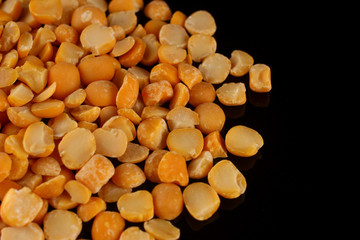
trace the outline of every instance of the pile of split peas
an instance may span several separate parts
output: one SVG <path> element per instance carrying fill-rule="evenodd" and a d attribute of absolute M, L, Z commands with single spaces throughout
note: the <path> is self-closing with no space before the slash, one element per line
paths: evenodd
<path fill-rule="evenodd" d="M 227 157 L 227 153 L 243 157 L 254 156 L 263 145 L 263 139 L 257 131 L 242 125 L 232 127 L 223 137 L 220 133 L 226 120 L 224 110 L 213 101 L 217 98 L 224 106 L 238 106 L 246 103 L 246 88 L 243 82 L 224 83 L 229 74 L 236 77 L 248 74 L 250 91 L 263 93 L 271 90 L 270 68 L 266 64 L 254 63 L 254 59 L 244 51 L 234 50 L 229 58 L 217 52 L 217 42 L 213 36 L 217 28 L 213 15 L 201 9 L 187 16 L 181 11 L 173 12 L 164 0 L 154 0 L 144 4 L 143 0 L 6 0 L 0 2 L 0 199 L 0 240 L 76 240 L 82 231 L 83 223 L 92 221 L 91 234 L 93 240 L 160 239 L 179 239 L 181 230 L 170 222 L 178 217 L 185 207 L 192 217 L 200 221 L 210 218 L 219 208 L 220 197 L 232 199 L 244 193 L 247 185 L 244 176 Z M 153 182 L 155 187 L 150 191 L 140 188 L 145 181 Z M 137 15 L 141 10 L 148 20 L 143 24 L 139 23 Z M 108 203 L 116 203 L 118 211 L 107 211 Z M 144 223 L 139 227 L 127 227 L 127 222 Z M 195 181 L 189 184 L 189 179 L 204 179 L 208 181 Z M 214 164 L 216 158 L 222 159 Z"/>

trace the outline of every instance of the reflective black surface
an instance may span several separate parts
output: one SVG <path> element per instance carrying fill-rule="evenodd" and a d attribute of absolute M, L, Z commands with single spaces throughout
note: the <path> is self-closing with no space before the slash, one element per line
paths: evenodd
<path fill-rule="evenodd" d="M 244 50 L 253 56 L 255 63 L 266 63 L 271 69 L 273 88 L 270 93 L 262 94 L 252 92 L 248 87 L 248 74 L 239 78 L 229 76 L 226 82 L 244 82 L 247 88 L 247 101 L 244 106 L 234 107 L 222 106 L 227 116 L 226 124 L 222 132 L 223 136 L 232 126 L 241 124 L 255 129 L 263 136 L 264 144 L 257 155 L 249 158 L 242 158 L 229 154 L 229 158 L 245 176 L 247 181 L 247 189 L 244 195 L 237 199 L 229 200 L 221 198 L 221 205 L 219 211 L 210 219 L 205 222 L 200 222 L 191 218 L 187 211 L 179 222 L 173 223 L 181 229 L 181 239 L 266 239 L 270 237 L 292 239 L 293 234 L 290 230 L 293 224 L 292 217 L 294 206 L 291 196 L 294 181 L 291 159 L 288 153 L 290 144 L 288 137 L 288 111 L 287 86 L 290 79 L 285 75 L 284 62 L 289 60 L 284 57 L 287 44 L 287 33 L 289 26 L 281 13 L 288 10 L 273 5 L 273 0 L 263 5 L 257 1 L 186 1 L 169 1 L 172 11 L 179 10 L 188 15 L 197 10 L 204 9 L 210 12 L 214 16 L 217 26 L 217 30 L 214 36 L 217 41 L 217 52 L 229 57 L 234 49 Z"/>
<path fill-rule="evenodd" d="M 291 80 L 284 73 L 283 68 L 285 59 L 283 53 L 286 52 L 287 30 L 286 19 L 281 18 L 283 9 L 270 2 L 263 6 L 258 2 L 251 2 L 228 0 L 209 1 L 189 0 L 169 0 L 168 2 L 173 12 L 179 10 L 188 15 L 197 10 L 203 9 L 209 11 L 214 17 L 217 24 L 217 30 L 214 36 L 217 41 L 217 52 L 229 57 L 234 49 L 244 50 L 252 55 L 256 63 L 264 63 L 271 67 L 273 89 L 270 93 L 262 94 L 252 92 L 248 87 L 248 74 L 239 78 L 229 76 L 226 82 L 244 82 L 247 87 L 247 101 L 244 106 L 234 107 L 226 107 L 217 102 L 224 110 L 227 117 L 225 126 L 222 132 L 223 136 L 234 125 L 245 125 L 256 130 L 263 136 L 264 145 L 255 156 L 248 158 L 242 158 L 229 154 L 229 158 L 245 176 L 247 181 L 247 189 L 244 195 L 236 199 L 230 200 L 222 198 L 220 208 L 214 216 L 203 222 L 197 221 L 191 217 L 184 207 L 184 212 L 172 222 L 181 229 L 181 239 L 189 240 L 194 239 L 265 239 L 271 237 L 293 239 L 289 232 L 293 225 L 292 218 L 294 206 L 290 193 L 294 187 L 294 180 L 289 152 L 288 123 L 288 113 L 287 82 Z M 80 237 L 89 238 L 91 222 L 86 224 Z M 151 190 L 153 186 L 150 182 L 140 187 Z M 147 19 L 139 13 L 139 20 L 143 25 Z M 111 204 L 108 209 L 116 211 L 116 204 Z M 142 224 L 135 224 L 127 223 L 127 227 L 133 225 L 142 226 Z M 216 159 L 214 164 L 220 160 Z"/>

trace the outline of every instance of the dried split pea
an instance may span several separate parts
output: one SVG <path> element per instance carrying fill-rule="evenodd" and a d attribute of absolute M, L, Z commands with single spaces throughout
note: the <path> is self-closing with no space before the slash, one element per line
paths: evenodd
<path fill-rule="evenodd" d="M 191 56 L 192 60 L 196 62 L 200 62 L 204 59 L 211 54 L 215 53 L 217 48 L 217 43 L 214 37 L 208 35 L 200 34 L 194 34 L 188 39 L 188 43 L 187 45 L 188 51 Z"/>
<path fill-rule="evenodd" d="M 115 172 L 112 178 L 113 183 L 122 188 L 135 188 L 139 186 L 144 183 L 146 179 L 145 175 L 143 171 L 140 167 L 133 163 L 124 163 L 122 164 L 121 164 L 115 168 Z"/>
<path fill-rule="evenodd" d="M 226 158 L 227 156 L 227 150 L 225 144 L 224 138 L 223 138 L 218 130 L 217 130 L 208 134 L 204 139 L 204 146 L 203 150 L 208 150 L 212 154 L 213 158 L 221 158 L 219 157 Z"/>
<path fill-rule="evenodd" d="M 113 77 L 115 73 L 115 69 L 113 63 L 112 58 L 106 55 L 100 55 L 102 56 L 89 57 L 84 59 L 79 63 L 78 68 L 81 79 L 82 82 L 87 85 L 95 81 L 102 80 L 111 80 Z M 101 66 L 101 71 L 97 71 L 97 67 Z"/>
<path fill-rule="evenodd" d="M 23 227 L 4 227 L 1 231 L 1 239 L 4 240 L 15 240 L 13 239 L 22 240 L 30 239 L 33 240 L 43 240 L 44 238 L 44 234 L 42 228 L 36 223 L 33 222 Z"/>
<path fill-rule="evenodd" d="M 78 181 L 74 180 L 70 180 L 65 184 L 64 188 L 69 194 L 71 198 L 71 202 L 72 201 L 82 204 L 86 203 L 90 200 L 91 194 L 91 192 L 85 185 Z"/>
<path fill-rule="evenodd" d="M 210 102 L 206 102 L 197 106 L 194 110 L 199 116 L 199 123 L 196 127 L 201 130 L 202 133 L 207 134 L 208 134 L 216 130 L 221 131 L 224 126 L 226 118 L 225 114 L 221 107 L 218 105 L 214 103 Z"/>
<path fill-rule="evenodd" d="M 155 20 L 159 20 L 166 21 L 170 20 L 171 16 L 171 10 L 166 2 L 162 0 L 158 0 L 160 1 L 151 1 L 145 6 L 144 11 L 145 16 L 151 19 Z"/>
<path fill-rule="evenodd" d="M 31 14 L 35 19 L 37 21 L 40 23 L 45 24 L 51 24 L 61 19 L 62 13 L 62 4 L 60 0 L 31 0 L 29 4 L 29 10 Z"/>
<path fill-rule="evenodd" d="M 179 239 L 180 235 L 180 229 L 176 227 L 169 221 L 163 219 L 159 219 L 155 218 L 148 221 L 144 222 L 144 227 L 145 231 L 149 233 L 157 239 L 163 239 L 174 240 Z"/>
<path fill-rule="evenodd" d="M 1 165 L 0 174 L 0 183 L 10 175 L 11 165 L 12 165 L 12 161 L 8 154 L 4 152 L 0 152 L 0 167 Z"/>
<path fill-rule="evenodd" d="M 166 144 L 166 140 L 169 133 L 168 130 L 166 122 L 163 118 L 157 117 L 152 117 L 144 120 L 138 125 L 137 132 L 137 136 L 138 140 L 141 145 L 145 146 L 151 150 L 157 150 L 165 148 Z"/>
<path fill-rule="evenodd" d="M 100 240 L 104 239 L 111 240 L 119 240 L 119 238 L 125 227 L 125 220 L 121 217 L 120 213 L 111 211 L 105 211 L 100 213 L 95 217 L 91 230 L 91 235 L 93 240 Z"/>
<path fill-rule="evenodd" d="M 26 129 L 23 139 L 23 146 L 25 151 L 30 155 L 36 157 L 46 157 L 50 155 L 53 151 L 55 147 L 55 146 L 53 138 L 53 130 L 49 127 L 43 122 L 37 122 L 30 124 Z"/>
<path fill-rule="evenodd" d="M 188 166 L 188 170 L 189 178 L 196 179 L 200 179 L 206 177 L 208 174 L 213 165 L 213 157 L 210 151 L 208 151 L 204 150 L 198 157 L 192 160 L 191 161 Z"/>
<path fill-rule="evenodd" d="M 230 59 L 232 68 L 231 66 L 231 69 L 230 74 L 237 77 L 242 76 L 249 72 L 250 69 L 254 62 L 254 60 L 252 57 L 252 56 L 245 52 L 240 50 L 235 50 L 231 53 L 231 57 Z"/>
<path fill-rule="evenodd" d="M 208 177 L 208 182 L 215 190 L 220 196 L 231 199 L 238 197 L 245 192 L 247 184 L 245 178 L 242 174 L 231 161 L 227 160 L 222 160 L 214 165 L 209 172 Z"/>
<path fill-rule="evenodd" d="M 139 227 L 135 226 L 133 226 L 125 229 L 120 236 L 120 239 L 118 240 L 155 240 L 155 238 L 153 236 L 146 232 L 142 231 Z"/>
<path fill-rule="evenodd" d="M 101 107 L 113 105 L 114 107 L 116 104 L 116 97 L 118 90 L 117 86 L 113 83 L 114 82 L 104 80 L 100 80 L 98 81 L 92 82 L 85 88 L 86 94 L 86 99 L 93 105 Z"/>
<path fill-rule="evenodd" d="M 115 45 L 116 41 L 116 39 L 114 35 L 114 30 L 110 27 L 108 27 L 98 23 L 94 24 L 89 25 L 83 29 L 80 35 L 80 41 L 84 49 L 89 51 L 94 54 L 97 55 L 105 54 L 111 51 Z"/>
<path fill-rule="evenodd" d="M 183 209 L 183 204 L 184 206 L 182 192 L 179 186 L 173 183 L 160 183 L 154 187 L 151 193 L 153 198 L 154 204 L 154 212 L 156 216 L 162 219 L 170 220 L 174 219 L 180 215 Z"/>
<path fill-rule="evenodd" d="M 185 158 L 180 154 L 174 151 L 170 151 L 162 156 L 157 169 L 159 178 L 161 182 L 170 183 L 175 183 L 181 186 L 187 186 L 189 181 L 189 180 Z"/>
<path fill-rule="evenodd" d="M 83 31 L 86 27 L 92 24 L 98 23 L 104 25 L 105 27 L 108 23 L 105 13 L 98 8 L 94 6 L 89 5 L 85 5 L 76 8 L 73 10 L 71 18 L 71 26 L 76 29 L 79 33 Z"/>
<path fill-rule="evenodd" d="M 228 151 L 233 154 L 238 156 L 245 157 L 249 157 L 255 155 L 262 146 L 263 146 L 264 142 L 262 136 L 255 130 L 251 128 L 241 125 L 232 127 L 226 134 L 225 139 L 225 144 Z"/>
<path fill-rule="evenodd" d="M 77 67 L 70 63 L 63 62 L 59 62 L 52 66 L 49 70 L 49 84 L 56 82 L 56 89 L 53 95 L 52 96 L 57 99 L 63 99 L 76 90 L 80 87 L 80 76 L 79 71 Z"/>
<path fill-rule="evenodd" d="M 106 156 L 115 158 L 116 157 L 121 157 L 125 152 L 127 148 L 128 140 L 128 139 L 125 133 L 121 129 L 111 128 L 98 128 L 92 132 L 95 138 L 96 142 L 96 153 Z"/>
<path fill-rule="evenodd" d="M 77 214 L 80 219 L 84 222 L 88 222 L 100 213 L 106 210 L 106 204 L 104 200 L 98 197 L 91 197 L 89 201 L 87 203 L 81 204 L 77 207 Z"/>
<path fill-rule="evenodd" d="M 268 92 L 272 89 L 271 80 L 271 72 L 270 67 L 264 64 L 255 64 L 250 68 L 249 77 L 249 84 L 250 88 L 252 91 L 261 93 Z"/>
<path fill-rule="evenodd" d="M 45 237 L 47 239 L 63 239 L 76 240 L 80 233 L 82 229 L 82 223 L 80 218 L 73 212 L 65 210 L 55 209 L 45 215 L 43 226 Z"/>
<path fill-rule="evenodd" d="M 61 140 L 58 146 L 59 155 L 60 155 L 62 162 L 67 168 L 72 169 L 80 169 L 94 154 L 96 150 L 96 140 L 93 134 L 89 130 L 82 128 L 76 128 L 68 132 L 67 132 Z"/>
<path fill-rule="evenodd" d="M 177 106 L 168 112 L 166 116 L 167 123 L 170 130 L 185 128 L 195 128 L 195 126 L 199 124 L 199 115 L 194 111 L 189 108 L 182 106 Z"/>
<path fill-rule="evenodd" d="M 219 53 L 212 53 L 204 59 L 203 60 L 201 64 L 199 65 L 199 69 L 203 75 L 204 80 L 207 82 L 214 84 L 218 84 L 224 82 L 228 76 L 230 72 L 231 68 L 231 61 L 225 56 Z"/>
<path fill-rule="evenodd" d="M 233 83 L 225 83 L 220 87 L 216 90 L 216 93 L 218 98 L 221 103 L 227 106 L 237 106 L 245 104 L 246 100 L 246 91 L 245 84 L 240 82 L 238 83 L 231 82 Z"/>
<path fill-rule="evenodd" d="M 154 215 L 154 210 L 153 199 L 151 193 L 145 190 L 140 190 L 130 193 L 126 193 L 120 197 L 117 202 L 117 206 L 120 213 L 122 217 L 128 221 L 133 222 L 143 222 L 151 219 Z"/>
<path fill-rule="evenodd" d="M 1 209 L 1 217 L 4 222 L 8 225 L 14 227 L 22 227 L 32 222 L 41 209 L 43 204 L 43 200 L 36 194 L 32 192 L 29 188 L 25 187 L 18 190 L 11 188 L 9 189 L 2 200 Z"/>
<path fill-rule="evenodd" d="M 208 220 L 212 215 L 216 212 L 220 205 L 220 199 L 217 193 L 209 184 L 201 182 L 196 182 L 191 184 L 190 184 L 184 189 L 183 194 L 184 202 L 185 206 L 191 215 L 196 219 L 200 221 Z"/>
<path fill-rule="evenodd" d="M 107 183 L 99 190 L 98 195 L 101 199 L 102 199 L 107 203 L 112 203 L 117 202 L 120 197 L 124 194 L 127 193 L 132 192 L 132 189 L 126 188 L 122 188 L 118 186 L 111 181 L 110 181 Z"/>
<path fill-rule="evenodd" d="M 100 190 L 102 186 L 106 184 L 115 173 L 115 169 L 113 165 L 109 159 L 99 154 L 96 154 L 90 158 L 84 165 L 75 175 L 75 179 L 85 185 L 92 193 L 96 193 Z"/>
<path fill-rule="evenodd" d="M 40 184 L 34 189 L 34 193 L 35 193 L 44 199 L 49 199 L 57 197 L 64 191 L 64 187 L 66 180 L 65 176 L 61 175 L 58 175 Z"/>
<path fill-rule="evenodd" d="M 193 13 L 185 20 L 185 24 L 184 25 L 187 31 L 192 34 L 201 34 L 210 35 L 210 36 L 214 34 L 216 30 L 216 24 L 214 19 L 212 15 L 208 12 L 203 10 L 200 10 Z"/>

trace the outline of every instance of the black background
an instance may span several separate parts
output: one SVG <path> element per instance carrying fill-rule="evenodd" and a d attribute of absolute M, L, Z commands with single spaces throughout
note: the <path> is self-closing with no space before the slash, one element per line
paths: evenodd
<path fill-rule="evenodd" d="M 295 179 L 289 152 L 290 142 L 288 136 L 289 126 L 288 112 L 289 100 L 287 94 L 289 77 L 285 72 L 285 66 L 290 60 L 285 57 L 291 49 L 291 38 L 289 32 L 292 26 L 288 19 L 290 9 L 286 6 L 277 6 L 270 0 L 266 4 L 253 1 L 243 1 L 217 0 L 213 1 L 185 0 L 170 0 L 167 1 L 173 12 L 179 10 L 188 15 L 197 10 L 207 10 L 214 16 L 217 26 L 217 30 L 214 36 L 217 41 L 217 52 L 230 58 L 232 51 L 236 49 L 245 51 L 252 55 L 256 63 L 264 63 L 271 67 L 273 89 L 268 94 L 255 94 L 248 87 L 248 75 L 238 78 L 229 76 L 226 82 L 244 82 L 247 87 L 247 101 L 245 105 L 240 107 L 226 107 L 215 101 L 223 107 L 227 117 L 226 123 L 222 133 L 223 137 L 233 125 L 245 125 L 256 130 L 263 136 L 264 145 L 256 156 L 249 158 L 242 158 L 229 155 L 229 157 L 245 176 L 247 181 L 247 190 L 240 198 L 231 200 L 221 198 L 220 208 L 214 216 L 205 222 L 195 221 L 184 208 L 184 212 L 172 222 L 181 229 L 181 239 L 189 240 L 194 239 L 265 239 L 271 237 L 292 239 L 298 234 L 293 231 L 296 224 L 294 214 L 297 207 L 294 203 L 291 192 L 293 192 Z M 79 237 L 90 238 L 91 221 L 85 225 L 84 229 Z M 147 20 L 142 13 L 138 13 L 138 21 L 144 25 Z M 133 225 L 142 226 L 142 224 L 127 223 L 126 227 Z M 116 210 L 116 205 L 108 207 L 108 210 Z M 146 185 L 141 188 L 152 188 Z M 220 160 L 216 158 L 215 163 Z"/>
<path fill-rule="evenodd" d="M 248 75 L 238 78 L 229 76 L 226 82 L 239 81 L 244 82 L 247 87 L 247 103 L 242 107 L 224 108 L 227 117 L 226 124 L 222 132 L 224 137 L 227 130 L 235 125 L 245 125 L 258 131 L 264 137 L 264 145 L 256 156 L 251 158 L 229 157 L 245 176 L 247 180 L 247 189 L 244 195 L 238 199 L 228 200 L 221 198 L 222 203 L 218 212 L 212 218 L 205 222 L 200 222 L 193 220 L 186 211 L 178 222 L 173 223 L 181 229 L 181 239 L 265 239 L 271 237 L 278 239 L 286 238 L 291 239 L 298 234 L 292 231 L 296 226 L 295 218 L 297 206 L 293 203 L 292 193 L 294 186 L 293 164 L 288 152 L 290 144 L 288 136 L 288 112 L 289 100 L 286 93 L 290 91 L 287 87 L 291 77 L 287 75 L 288 71 L 285 67 L 290 60 L 287 53 L 292 50 L 290 30 L 293 26 L 289 19 L 293 10 L 286 6 L 276 6 L 273 1 L 268 1 L 264 4 L 257 1 L 236 1 L 224 0 L 206 1 L 168 1 L 172 11 L 180 10 L 188 16 L 194 11 L 203 9 L 209 11 L 215 19 L 217 26 L 217 30 L 214 36 L 217 41 L 217 52 L 229 57 L 234 49 L 244 50 L 253 56 L 255 63 L 264 63 L 271 67 L 273 88 L 269 94 L 254 94 L 248 87 Z"/>

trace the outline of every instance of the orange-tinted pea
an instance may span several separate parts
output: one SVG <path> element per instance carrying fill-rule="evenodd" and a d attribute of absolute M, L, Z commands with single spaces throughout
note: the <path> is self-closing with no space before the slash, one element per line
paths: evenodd
<path fill-rule="evenodd" d="M 18 79 L 23 82 L 35 92 L 35 93 L 39 93 L 45 88 L 47 81 L 51 84 L 52 82 L 49 74 L 49 77 L 48 74 L 48 70 L 45 68 L 30 61 L 26 61 L 21 67 L 17 68 L 18 72 Z M 12 76 L 8 73 L 7 72 L 5 76 L 7 76 L 11 80 L 13 76 Z M 38 60 L 42 63 L 40 59 Z"/>
<path fill-rule="evenodd" d="M 117 202 L 120 197 L 121 196 L 126 193 L 131 192 L 132 192 L 132 189 L 126 188 L 122 188 L 114 184 L 111 180 L 101 188 L 98 193 L 98 196 L 108 203 L 112 203 Z"/>
<path fill-rule="evenodd" d="M 172 98 L 174 92 L 172 87 L 168 80 L 161 80 L 160 81 L 154 82 L 149 84 L 142 89 L 141 94 L 145 105 L 161 105 L 168 101 Z"/>
<path fill-rule="evenodd" d="M 96 106 L 88 105 L 81 105 L 77 107 L 72 109 L 70 112 L 73 117 L 78 121 L 84 121 L 92 123 L 93 122 L 99 117 L 100 113 L 100 107 Z"/>
<path fill-rule="evenodd" d="M 226 133 L 225 140 L 225 144 L 228 151 L 233 154 L 239 156 L 246 157 L 254 156 L 263 145 L 264 143 L 262 136 L 255 130 L 251 128 L 242 125 L 238 125 L 233 127 Z"/>
<path fill-rule="evenodd" d="M 120 213 L 111 211 L 105 211 L 100 213 L 96 216 L 92 225 L 91 231 L 91 235 L 93 240 L 104 240 L 102 239 L 111 240 L 118 240 L 125 227 L 125 220 L 121 217 Z"/>
<path fill-rule="evenodd" d="M 176 152 L 172 151 L 166 153 L 161 159 L 158 166 L 158 174 L 160 181 L 170 183 L 175 183 L 181 186 L 187 186 L 189 181 L 188 173 L 185 158 L 180 154 Z"/>
<path fill-rule="evenodd" d="M 56 89 L 53 95 L 54 98 L 59 99 L 63 99 L 70 94 L 76 90 L 80 87 L 80 76 L 79 71 L 76 66 L 70 63 L 63 62 L 59 62 L 52 66 L 49 70 L 49 80 L 48 78 L 49 85 L 56 81 Z"/>
<path fill-rule="evenodd" d="M 196 220 L 203 221 L 210 218 L 218 209 L 220 205 L 220 199 L 217 193 L 209 184 L 201 182 L 197 182 L 190 184 L 184 189 L 183 194 L 184 202 L 185 206 L 189 212 Z"/>
<path fill-rule="evenodd" d="M 52 152 L 54 150 L 55 146 L 53 138 L 53 130 L 49 127 L 43 122 L 37 122 L 28 126 L 24 134 L 23 140 L 23 144 L 24 150 L 32 156 L 37 157 L 45 157 L 49 156 Z"/>
<path fill-rule="evenodd" d="M 197 157 L 201 152 L 203 148 L 204 141 L 203 140 L 203 136 L 200 130 L 193 128 L 182 128 L 180 129 L 175 129 L 170 132 L 167 138 L 166 142 L 168 147 L 170 151 L 174 151 L 181 154 L 186 160 L 190 160 Z"/>
<path fill-rule="evenodd" d="M 117 86 L 113 83 L 109 81 L 101 80 L 100 81 L 96 81 L 89 84 L 85 89 L 87 96 L 87 100 L 93 105 L 102 107 L 104 106 L 115 105 L 116 103 L 116 97 L 118 90 Z"/>
<path fill-rule="evenodd" d="M 81 44 L 84 49 L 89 51 L 93 54 L 98 55 L 105 54 L 111 51 L 116 43 L 116 39 L 114 35 L 114 30 L 110 27 L 108 27 L 98 23 L 94 24 L 92 24 L 88 26 L 81 32 L 80 36 L 80 40 Z"/>
<path fill-rule="evenodd" d="M 232 199 L 238 197 L 245 192 L 247 184 L 245 178 L 242 174 L 231 161 L 227 160 L 222 160 L 213 166 L 208 175 L 208 182 L 214 189 L 218 194 L 225 198 Z"/>
<path fill-rule="evenodd" d="M 160 20 L 156 20 L 152 19 L 153 20 L 149 20 L 144 26 L 145 29 L 148 34 L 154 34 L 158 40 L 160 30 L 162 26 L 168 24 L 165 22 Z M 160 46 L 160 43 L 159 44 Z"/>
<path fill-rule="evenodd" d="M 64 191 L 64 187 L 66 180 L 65 176 L 61 175 L 58 175 L 44 182 L 39 185 L 34 189 L 34 193 L 35 193 L 42 198 L 48 199 L 57 197 Z"/>
<path fill-rule="evenodd" d="M 204 150 L 198 157 L 192 160 L 188 166 L 188 169 L 189 177 L 193 179 L 200 179 L 206 177 L 208 174 L 213 165 L 213 159 L 212 154 L 208 151 Z"/>
<path fill-rule="evenodd" d="M 162 157 L 169 151 L 166 150 L 154 150 L 148 157 L 145 161 L 144 170 L 146 177 L 149 181 L 159 183 L 161 182 L 158 175 L 158 166 Z"/>
<path fill-rule="evenodd" d="M 252 91 L 261 93 L 268 92 L 272 89 L 271 80 L 271 71 L 270 67 L 264 64 L 255 64 L 250 68 L 249 75 L 249 84 L 250 88 Z"/>
<path fill-rule="evenodd" d="M 115 170 L 113 165 L 109 159 L 99 154 L 95 154 L 90 160 L 85 163 L 85 164 L 75 175 L 75 179 L 84 184 L 93 193 L 97 193 L 103 185 L 105 185 L 114 174 Z"/>
<path fill-rule="evenodd" d="M 144 222 L 144 229 L 153 236 L 157 239 L 179 239 L 180 235 L 180 229 L 174 226 L 170 221 L 162 219 L 156 218 L 155 218 L 148 221 Z"/>
<path fill-rule="evenodd" d="M 183 62 L 179 64 L 178 65 L 178 69 L 179 79 L 183 82 L 184 82 L 186 86 L 190 89 L 192 89 L 193 86 L 201 82 L 203 77 L 199 69 L 189 64 Z"/>
<path fill-rule="evenodd" d="M 43 203 L 42 199 L 38 195 L 34 193 L 27 187 L 24 187 L 19 190 L 12 188 L 8 190 L 4 197 L 2 201 L 1 208 L 1 218 L 7 225 L 15 227 L 22 227 L 32 222 L 42 207 Z"/>
<path fill-rule="evenodd" d="M 142 59 L 145 52 L 146 45 L 144 41 L 140 38 L 136 37 L 133 37 L 135 41 L 134 46 L 127 52 L 119 57 L 119 61 L 121 65 L 128 68 L 134 66 L 139 63 Z"/>
<path fill-rule="evenodd" d="M 152 68 L 150 72 L 150 81 L 151 83 L 163 80 L 167 80 L 173 86 L 175 86 L 180 80 L 178 76 L 178 69 L 174 66 L 170 64 L 166 63 L 159 63 Z"/>
<path fill-rule="evenodd" d="M 33 163 L 31 165 L 31 170 L 36 174 L 50 176 L 56 176 L 60 174 L 61 170 L 61 168 L 59 162 L 52 157 L 42 157 L 44 158 L 40 158 Z"/>
<path fill-rule="evenodd" d="M 143 222 L 153 218 L 154 214 L 154 210 L 153 199 L 151 193 L 145 190 L 137 190 L 139 191 L 129 193 L 125 193 L 125 194 L 121 196 L 117 202 L 117 206 L 120 213 L 123 218 L 131 222 Z"/>
<path fill-rule="evenodd" d="M 116 98 L 116 106 L 119 108 L 131 108 L 135 105 L 139 92 L 139 83 L 135 76 L 131 73 L 127 73 L 124 78 L 121 86 L 117 93 Z"/>
<path fill-rule="evenodd" d="M 221 107 L 214 103 L 210 102 L 200 104 L 193 110 L 199 114 L 200 122 L 198 126 L 197 124 L 197 128 L 201 130 L 204 134 L 209 134 L 210 132 L 217 131 L 215 130 L 221 131 L 225 123 L 225 114 Z"/>
<path fill-rule="evenodd" d="M 170 23 L 173 24 L 177 24 L 184 27 L 185 21 L 187 17 L 183 12 L 179 11 L 175 11 L 172 15 L 171 20 L 170 18 Z"/>
<path fill-rule="evenodd" d="M 98 8 L 94 6 L 89 6 L 84 5 L 75 9 L 72 15 L 71 22 L 71 26 L 73 27 L 80 33 L 85 27 L 90 25 L 94 23 L 99 23 L 106 26 L 108 22 L 105 13 Z"/>
<path fill-rule="evenodd" d="M 89 221 L 97 215 L 102 212 L 106 210 L 106 203 L 101 198 L 97 197 L 91 197 L 89 201 L 88 202 L 84 204 L 80 204 L 77 208 L 77 214 L 83 222 L 87 222 Z"/>
<path fill-rule="evenodd" d="M 46 214 L 44 221 L 44 225 L 43 223 L 44 232 L 46 239 L 77 239 L 82 229 L 82 223 L 80 217 L 75 213 L 70 211 L 64 210 L 56 209 Z"/>
<path fill-rule="evenodd" d="M 36 223 L 33 222 L 23 227 L 4 227 L 1 231 L 2 234 L 1 237 L 2 240 L 11 240 L 15 239 L 19 240 L 24 239 L 33 239 L 40 240 L 44 239 L 44 234 L 42 228 Z"/>
<path fill-rule="evenodd" d="M 166 146 L 166 139 L 169 132 L 167 126 L 166 122 L 163 118 L 157 117 L 151 117 L 153 118 L 148 118 L 142 121 L 138 126 L 137 130 L 137 134 L 138 140 L 140 144 L 147 147 L 151 150 L 155 150 L 162 149 Z"/>
<path fill-rule="evenodd" d="M 96 142 L 96 153 L 106 156 L 115 158 L 116 157 L 121 157 L 125 152 L 127 148 L 128 139 L 126 134 L 121 129 L 113 128 L 98 128 L 93 131 L 93 132 Z"/>
<path fill-rule="evenodd" d="M 135 164 L 133 163 L 123 163 L 116 167 L 114 175 L 112 178 L 113 182 L 120 187 L 125 188 L 135 188 L 139 186 L 145 182 L 146 178 L 144 173 L 142 169 Z"/>
<path fill-rule="evenodd" d="M 86 92 L 84 89 L 80 88 L 70 94 L 64 99 L 64 103 L 67 108 L 75 108 L 79 106 L 85 101 L 86 97 Z"/>
<path fill-rule="evenodd" d="M 205 150 L 210 151 L 213 157 L 213 158 L 217 158 L 221 157 L 222 158 L 226 158 L 227 156 L 227 152 L 224 139 L 218 130 L 212 132 L 205 137 L 204 140 L 204 146 L 203 150 Z"/>
<path fill-rule="evenodd" d="M 114 67 L 112 58 L 106 55 L 102 55 L 102 56 L 93 57 L 89 57 L 81 61 L 78 66 L 79 71 L 82 83 L 86 84 L 86 85 L 98 80 L 111 80 L 113 77 L 115 73 L 115 69 Z M 100 65 L 101 67 L 101 71 L 97 70 Z"/>
<path fill-rule="evenodd" d="M 173 183 L 160 183 L 154 187 L 151 193 L 153 197 L 154 205 L 154 211 L 156 216 L 163 219 L 172 220 L 179 216 L 183 209 L 183 198 L 181 190 L 179 186 Z"/>
<path fill-rule="evenodd" d="M 189 103 L 193 106 L 195 107 L 202 103 L 208 102 L 212 102 L 215 100 L 216 96 L 216 94 L 214 86 L 210 83 L 209 83 L 202 81 L 202 82 L 195 84 L 190 90 L 190 96 Z"/>
<path fill-rule="evenodd" d="M 30 110 L 31 108 L 31 111 L 35 116 L 43 118 L 53 118 L 61 114 L 64 110 L 65 106 L 63 101 L 56 99 L 48 99 L 44 101 L 32 104 Z"/>
<path fill-rule="evenodd" d="M 8 154 L 3 152 L 0 152 L 0 164 L 1 168 L 0 171 L 0 183 L 6 178 L 10 175 L 11 165 L 12 165 L 12 161 Z"/>
<path fill-rule="evenodd" d="M 61 19 L 62 13 L 63 7 L 62 9 L 62 4 L 60 0 L 31 0 L 29 4 L 29 9 L 31 14 L 35 19 L 37 21 L 40 23 L 45 24 L 51 24 L 56 22 Z"/>
<path fill-rule="evenodd" d="M 71 201 L 72 201 L 83 204 L 88 202 L 90 199 L 91 195 L 91 191 L 84 185 L 78 181 L 74 180 L 70 180 L 65 184 L 64 188 L 69 194 L 71 197 Z"/>
<path fill-rule="evenodd" d="M 58 146 L 58 150 L 62 161 L 65 166 L 70 169 L 79 169 L 92 157 L 95 152 L 96 148 L 96 143 L 94 135 L 89 130 L 82 128 L 77 128 L 66 133 L 60 142 Z"/>
<path fill-rule="evenodd" d="M 144 9 L 144 12 L 145 16 L 149 18 L 154 20 L 158 20 L 167 21 L 171 19 L 171 10 L 167 3 L 165 1 L 161 0 L 157 1 L 152 1 L 147 4 Z"/>
<path fill-rule="evenodd" d="M 76 29 L 72 26 L 65 24 L 60 24 L 55 28 L 54 32 L 56 36 L 57 41 L 61 42 L 59 43 L 65 42 L 69 42 L 75 44 L 78 42 L 79 38 L 79 34 Z"/>
<path fill-rule="evenodd" d="M 122 130 L 126 135 L 129 142 L 135 139 L 136 135 L 136 130 L 134 124 L 127 118 L 123 116 L 113 116 L 104 123 L 102 127 L 105 129 L 112 129 L 114 128 Z"/>

